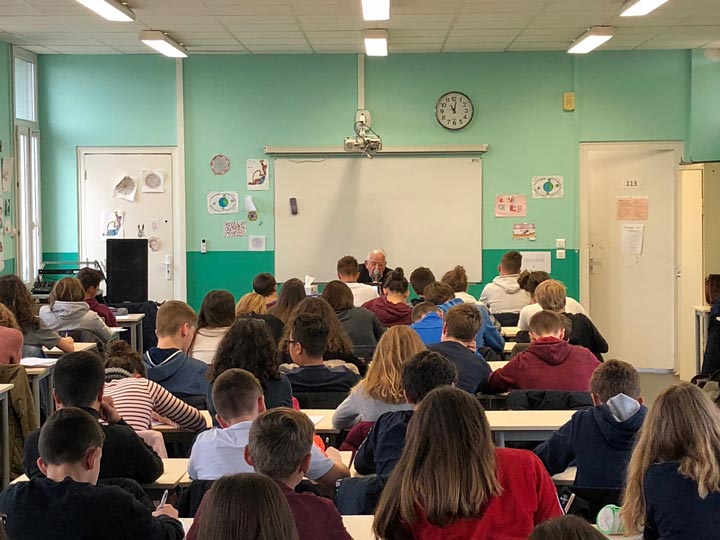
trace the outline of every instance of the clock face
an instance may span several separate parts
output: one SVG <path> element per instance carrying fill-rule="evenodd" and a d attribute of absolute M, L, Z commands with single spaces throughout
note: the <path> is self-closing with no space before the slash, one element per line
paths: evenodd
<path fill-rule="evenodd" d="M 445 128 L 451 130 L 459 130 L 467 126 L 472 120 L 474 111 L 472 102 L 468 96 L 460 92 L 448 92 L 440 97 L 436 105 L 436 120 Z"/>

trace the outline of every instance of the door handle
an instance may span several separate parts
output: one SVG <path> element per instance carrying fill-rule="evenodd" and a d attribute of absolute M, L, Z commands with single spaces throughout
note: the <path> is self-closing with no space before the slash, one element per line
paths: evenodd
<path fill-rule="evenodd" d="M 595 266 L 596 261 L 600 261 L 600 257 L 590 257 L 589 260 L 589 272 L 590 274 L 594 274 Z"/>
<path fill-rule="evenodd" d="M 172 280 L 172 256 L 168 254 L 168 255 L 165 256 L 165 279 L 168 280 Z"/>

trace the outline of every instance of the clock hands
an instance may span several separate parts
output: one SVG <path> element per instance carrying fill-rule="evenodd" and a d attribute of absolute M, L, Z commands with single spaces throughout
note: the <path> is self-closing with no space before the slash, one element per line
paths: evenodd
<path fill-rule="evenodd" d="M 450 104 L 451 109 L 452 107 L 453 113 L 454 114 L 456 114 L 456 107 L 454 105 Z"/>

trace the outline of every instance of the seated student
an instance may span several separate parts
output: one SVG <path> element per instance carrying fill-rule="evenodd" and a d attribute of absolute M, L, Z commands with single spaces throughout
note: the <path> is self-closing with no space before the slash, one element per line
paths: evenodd
<path fill-rule="evenodd" d="M 380 340 L 365 378 L 360 381 L 351 391 L 350 395 L 338 406 L 333 415 L 333 426 L 339 429 L 348 429 L 358 422 L 375 422 L 379 416 L 387 412 L 410 409 L 403 395 L 400 381 L 402 366 L 419 352 L 425 350 L 425 346 L 415 332 L 405 326 L 395 326 L 388 330 Z"/>
<path fill-rule="evenodd" d="M 703 360 L 701 372 L 702 377 L 711 377 L 716 371 L 720 370 L 720 321 L 717 320 L 720 315 L 720 274 L 709 274 L 705 279 L 705 302 L 711 306 L 710 313 L 707 319 L 707 335 L 705 352 L 703 350 Z"/>
<path fill-rule="evenodd" d="M 50 329 L 58 331 L 89 330 L 100 340 L 107 343 L 112 337 L 112 332 L 96 312 L 90 310 L 88 305 L 85 301 L 85 291 L 78 278 L 68 277 L 57 281 L 48 297 L 49 305 L 45 305 L 40 308 L 39 316 Z"/>
<path fill-rule="evenodd" d="M 528 540 L 606 540 L 607 537 L 585 520 L 575 515 L 565 515 L 548 520 L 536 526 L 528 538 Z"/>
<path fill-rule="evenodd" d="M 35 302 L 26 286 L 18 276 L 13 274 L 0 277 L 0 303 L 4 304 L 13 314 L 23 335 L 23 342 L 22 357 L 43 357 L 42 347 L 52 348 L 57 347 L 64 352 L 74 352 L 74 340 L 70 337 L 62 337 L 56 332 L 48 328 L 42 320 L 35 315 Z"/>
<path fill-rule="evenodd" d="M 562 515 L 555 488 L 550 477 L 537 457 L 530 451 L 495 447 L 485 412 L 476 398 L 455 388 L 443 387 L 431 391 L 419 405 L 408 428 L 406 445 L 401 458 L 383 491 L 375 515 L 373 531 L 378 538 L 412 538 L 417 540 L 444 539 L 525 539 L 536 525 L 550 518 Z"/>
<path fill-rule="evenodd" d="M 461 304 L 451 308 L 445 315 L 440 343 L 428 345 L 428 349 L 439 353 L 452 362 L 457 370 L 458 374 L 458 388 L 473 394 L 485 391 L 487 382 L 491 369 L 483 357 L 476 354 L 476 344 L 475 337 L 482 324 L 482 315 L 475 304 Z"/>
<path fill-rule="evenodd" d="M 699 387 L 686 383 L 680 383 L 665 390 L 658 396 L 650 409 L 632 454 L 628 468 L 621 517 L 624 525 L 630 534 L 635 534 L 642 528 L 642 537 L 647 540 L 676 540 L 717 538 L 720 527 L 720 467 L 718 459 L 720 455 L 720 412 Z"/>
<path fill-rule="evenodd" d="M 293 361 L 296 366 L 285 364 L 281 365 L 281 371 L 285 373 L 292 386 L 293 393 L 322 392 L 348 392 L 361 379 L 351 364 L 341 363 L 331 366 L 324 364 L 323 355 L 327 348 L 329 328 L 327 324 L 320 316 L 308 314 L 301 314 L 296 317 L 292 325 L 288 342 L 288 351 Z"/>
<path fill-rule="evenodd" d="M 406 362 L 402 367 L 401 384 L 405 399 L 412 409 L 407 410 L 388 412 L 380 416 L 355 455 L 354 466 L 359 474 L 376 474 L 384 480 L 389 477 L 402 454 L 405 444 L 406 432 L 414 411 L 429 392 L 438 387 L 455 384 L 457 380 L 457 371 L 453 365 L 440 354 L 430 351 L 422 351 Z"/>
<path fill-rule="evenodd" d="M 162 304 L 158 310 L 156 320 L 157 347 L 150 347 L 143 358 L 147 371 L 147 378 L 159 384 L 174 395 L 199 408 L 205 408 L 206 404 L 205 399 L 207 383 L 205 376 L 209 366 L 201 361 L 188 356 L 186 352 L 192 342 L 194 330 L 197 319 L 191 307 L 184 302 L 172 300 Z"/>
<path fill-rule="evenodd" d="M 228 475 L 215 482 L 202 501 L 203 509 L 202 514 L 197 513 L 187 537 L 190 540 L 232 540 L 237 539 L 272 540 L 299 540 L 298 534 L 290 507 L 277 483 L 264 475 L 252 473 Z"/>
<path fill-rule="evenodd" d="M 367 258 L 362 265 L 358 266 L 359 275 L 358 282 L 363 283 L 384 283 L 388 274 L 392 269 L 387 267 L 386 252 L 381 249 L 375 249 L 369 253 Z"/>
<path fill-rule="evenodd" d="M 11 485 L 0 496 L 0 509 L 7 517 L 6 529 L 11 539 L 18 540 L 60 540 L 101 538 L 109 540 L 181 540 L 184 536 L 183 526 L 177 519 L 178 513 L 170 504 L 152 512 L 126 492 L 116 487 L 97 485 L 101 464 L 105 459 L 104 450 L 110 443 L 95 417 L 80 409 L 69 407 L 57 411 L 47 421 L 39 434 L 39 455 L 37 465 L 44 476 Z"/>
<path fill-rule="evenodd" d="M 245 449 L 245 460 L 259 472 L 276 482 L 290 506 L 298 533 L 299 540 L 352 540 L 343 523 L 340 515 L 332 501 L 310 492 L 296 493 L 295 488 L 308 472 L 312 456 L 314 426 L 311 420 L 303 413 L 286 408 L 281 408 L 261 413 L 250 428 L 249 441 Z M 202 524 L 205 500 L 196 513 L 193 526 L 188 532 L 187 540 L 195 540 L 198 527 L 194 523 Z"/>
<path fill-rule="evenodd" d="M 340 322 L 353 344 L 353 354 L 361 358 L 371 359 L 379 340 L 385 330 L 378 320 L 375 314 L 364 308 L 353 306 L 353 293 L 346 284 L 340 281 L 335 280 L 328 283 L 323 290 L 321 297 L 333 308 Z"/>
<path fill-rule="evenodd" d="M 54 369 L 54 395 L 57 408 L 76 407 L 85 411 L 96 419 L 103 419 L 108 423 L 101 426 L 105 437 L 102 466 L 100 468 L 100 478 L 130 478 L 141 484 L 153 482 L 163 473 L 163 464 L 161 459 L 134 431 L 122 418 L 115 409 L 111 400 L 104 397 L 104 385 L 105 375 L 102 361 L 97 354 L 89 352 L 78 352 L 65 355 L 58 360 Z M 37 464 L 39 454 L 38 443 L 41 433 L 39 429 L 28 436 L 25 443 L 23 468 L 26 475 L 32 479 L 43 474 Z"/>
<path fill-rule="evenodd" d="M 443 316 L 444 312 L 436 305 L 429 301 L 425 301 L 415 305 L 412 311 L 413 324 L 409 327 L 416 331 L 422 340 L 426 345 L 438 342 L 442 334 L 443 320 Z"/>
<path fill-rule="evenodd" d="M 208 371 L 208 410 L 214 415 L 216 411 L 212 398 L 212 386 L 215 380 L 228 369 L 235 368 L 243 369 L 253 374 L 259 381 L 262 387 L 266 406 L 272 408 L 292 405 L 292 388 L 287 376 L 279 372 L 279 356 L 277 348 L 266 324 L 262 320 L 241 318 L 236 320 L 225 335 L 219 346 L 216 354 L 215 361 Z"/>
<path fill-rule="evenodd" d="M 280 320 L 284 325 L 288 324 L 293 312 L 299 303 L 307 297 L 304 284 L 300 279 L 292 278 L 283 283 L 278 296 L 278 300 L 272 308 L 268 310 L 268 314 L 273 316 Z"/>
<path fill-rule="evenodd" d="M 224 290 L 212 290 L 205 295 L 199 312 L 197 326 L 188 353 L 192 357 L 207 363 L 212 365 L 218 345 L 235 320 L 235 301 L 231 292 Z"/>
<path fill-rule="evenodd" d="M 274 306 L 278 299 L 277 290 L 277 283 L 273 275 L 267 272 L 263 272 L 256 275 L 253 280 L 253 291 L 258 294 L 264 297 L 266 305 L 268 309 Z"/>
<path fill-rule="evenodd" d="M 382 296 L 363 304 L 363 307 L 373 312 L 384 326 L 389 327 L 396 325 L 408 325 L 412 323 L 411 314 L 412 308 L 407 303 L 407 299 L 409 295 L 408 286 L 408 281 L 404 276 L 404 270 L 399 267 L 394 270 L 389 272 L 382 285 Z"/>
<path fill-rule="evenodd" d="M 445 273 L 440 281 L 450 286 L 454 292 L 454 296 L 466 303 L 477 303 L 477 299 L 467 292 L 468 284 L 468 277 L 466 271 L 463 266 L 457 265 L 451 270 Z"/>
<path fill-rule="evenodd" d="M 530 326 L 531 345 L 509 361 L 507 365 L 493 372 L 487 382 L 487 391 L 500 393 L 513 389 L 555 390 L 584 392 L 588 390 L 592 373 L 601 364 L 587 348 L 572 345 L 564 340 L 565 326 L 560 316 L 552 311 L 542 311 L 531 318 Z"/>
<path fill-rule="evenodd" d="M 97 313 L 108 327 L 118 327 L 116 317 L 106 304 L 98 302 L 97 297 L 99 293 L 99 287 L 104 278 L 103 273 L 96 269 L 86 267 L 81 269 L 76 276 L 81 283 L 85 292 L 85 301 L 91 310 Z"/>
<path fill-rule="evenodd" d="M 492 282 L 486 285 L 481 293 L 480 300 L 500 322 L 504 326 L 516 326 L 521 309 L 530 303 L 529 294 L 521 288 L 517 281 L 522 265 L 522 255 L 516 251 L 508 251 L 503 256 L 498 267 L 499 276 L 495 277 Z"/>
<path fill-rule="evenodd" d="M 647 410 L 642 404 L 639 375 L 635 368 L 628 363 L 617 360 L 610 360 L 599 366 L 593 373 L 590 382 L 590 390 L 595 407 L 575 413 L 572 418 L 546 441 L 534 450 L 543 462 L 551 475 L 563 472 L 573 461 L 578 467 L 574 485 L 595 488 L 615 488 L 620 489 L 624 486 L 625 474 L 637 433 L 642 426 Z"/>
<path fill-rule="evenodd" d="M 151 430 L 153 419 L 159 417 L 168 422 L 188 430 L 197 431 L 206 427 L 205 419 L 197 409 L 192 407 L 170 393 L 160 385 L 146 378 L 146 370 L 140 353 L 134 350 L 125 341 L 115 340 L 108 345 L 105 374 L 106 380 L 104 395 L 112 399 L 115 408 L 122 418 L 136 431 Z"/>
<path fill-rule="evenodd" d="M 218 422 L 221 427 L 202 432 L 197 437 L 191 451 L 188 467 L 188 473 L 192 479 L 203 480 L 215 480 L 224 475 L 242 472 L 253 472 L 253 467 L 245 461 L 244 456 L 252 423 L 265 408 L 262 389 L 258 380 L 250 373 L 241 369 L 233 368 L 220 375 L 213 385 L 213 401 L 216 405 Z M 349 476 L 349 470 L 342 463 L 336 450 L 329 448 L 326 456 L 314 444 L 310 452 L 312 457 L 306 477 L 334 490 L 335 480 Z"/>
<path fill-rule="evenodd" d="M 436 281 L 432 270 L 426 267 L 418 267 L 411 272 L 409 280 L 416 297 L 411 300 L 411 304 L 414 306 L 426 300 L 423 295 L 426 286 Z"/>
<path fill-rule="evenodd" d="M 528 331 L 530 318 L 535 314 L 543 310 L 542 306 L 539 305 L 535 296 L 535 292 L 537 288 L 541 283 L 550 279 L 549 273 L 542 271 L 523 271 L 518 277 L 518 282 L 519 286 L 530 294 L 530 304 L 522 308 L 517 325 L 519 330 L 524 332 Z M 578 313 L 587 315 L 581 304 L 572 298 L 566 296 L 566 302 L 564 312 L 574 314 Z"/>
<path fill-rule="evenodd" d="M 277 344 L 284 332 L 284 325 L 282 321 L 275 316 L 268 313 L 268 308 L 266 304 L 265 297 L 254 292 L 242 296 L 236 305 L 235 312 L 236 317 L 252 318 L 262 320 L 267 324 Z"/>
<path fill-rule="evenodd" d="M 23 356 L 22 352 L 23 344 L 23 335 L 14 315 L 4 304 L 0 303 L 0 364 L 19 364 Z"/>
<path fill-rule="evenodd" d="M 351 290 L 353 297 L 353 305 L 360 308 L 364 303 L 379 297 L 377 288 L 366 283 L 359 283 L 358 280 L 360 276 L 358 260 L 352 256 L 345 256 L 338 260 L 337 265 L 337 273 L 338 279 L 346 284 Z"/>
<path fill-rule="evenodd" d="M 593 352 L 599 361 L 603 360 L 602 353 L 608 353 L 608 344 L 599 331 L 588 317 L 582 314 L 565 313 L 566 299 L 566 287 L 559 281 L 549 279 L 539 284 L 535 292 L 535 296 L 542 309 L 565 315 L 571 324 L 571 331 L 568 339 L 571 344 L 584 347 Z"/>

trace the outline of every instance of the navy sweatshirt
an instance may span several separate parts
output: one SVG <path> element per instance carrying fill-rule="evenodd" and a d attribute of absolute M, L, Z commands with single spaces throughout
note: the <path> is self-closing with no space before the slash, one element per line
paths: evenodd
<path fill-rule="evenodd" d="M 546 441 L 536 448 L 535 452 L 540 458 L 551 475 L 563 472 L 574 460 L 577 466 L 575 485 L 583 487 L 604 488 L 622 488 L 624 484 L 625 474 L 637 433 L 641 427 L 648 409 L 643 406 L 634 415 L 623 422 L 618 422 L 612 415 L 607 405 L 600 405 L 590 409 L 579 411 Z"/>
<path fill-rule="evenodd" d="M 354 465 L 357 472 L 364 475 L 375 473 L 383 480 L 389 477 L 402 454 L 405 444 L 406 433 L 413 411 L 400 411 L 388 412 L 381 415 L 356 453 L 354 460 Z"/>
<path fill-rule="evenodd" d="M 487 381 L 492 371 L 489 365 L 482 356 L 476 354 L 460 343 L 451 341 L 446 341 L 439 343 L 431 344 L 427 348 L 432 351 L 439 353 L 451 362 L 457 368 L 458 378 L 457 387 L 472 394 L 480 392 L 485 392 Z"/>
<path fill-rule="evenodd" d="M 691 539 L 714 540 L 720 539 L 720 493 L 709 493 L 704 500 L 699 497 L 697 484 L 692 480 L 681 475 L 678 470 L 678 462 L 656 463 L 650 466 L 644 477 L 644 487 L 646 506 L 646 524 L 643 535 L 644 540 L 687 540 Z"/>

